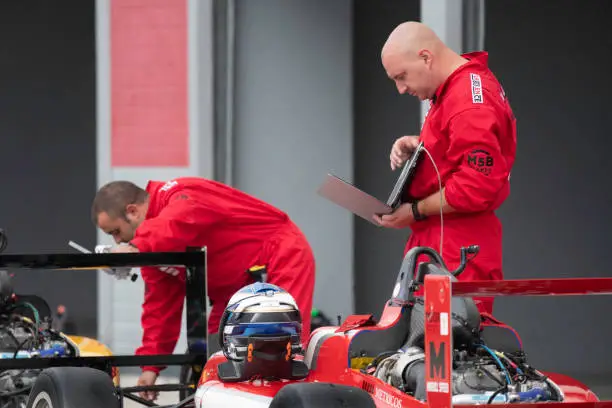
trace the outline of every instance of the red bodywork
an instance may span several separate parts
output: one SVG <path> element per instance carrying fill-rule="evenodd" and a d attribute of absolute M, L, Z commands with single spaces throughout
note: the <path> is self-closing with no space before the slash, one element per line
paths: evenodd
<path fill-rule="evenodd" d="M 401 316 L 401 306 L 386 305 L 379 323 L 372 323 L 370 315 L 356 315 L 348 317 L 341 327 L 324 327 L 313 332 L 310 337 L 311 342 L 323 333 L 335 333 L 322 341 L 309 374 L 302 382 L 328 382 L 352 386 L 363 389 L 371 394 L 376 406 L 380 408 L 416 408 L 430 406 L 437 408 L 451 408 L 450 388 L 452 344 L 450 334 L 451 296 L 465 296 L 484 295 L 489 296 L 532 295 L 565 295 L 612 294 L 612 278 L 533 280 L 524 280 L 452 282 L 449 276 L 427 275 L 425 279 L 426 347 L 426 361 L 443 355 L 445 363 L 441 370 L 431 370 L 430 364 L 426 363 L 427 391 L 427 403 L 423 403 L 376 378 L 351 368 L 349 352 L 351 342 L 357 334 L 363 331 L 385 330 L 395 325 Z M 582 408 L 612 408 L 612 401 L 600 401 L 592 391 L 579 381 L 561 374 L 542 372 L 558 385 L 564 393 L 564 402 L 519 403 L 522 408 L 545 404 L 549 408 L 574 406 Z M 213 355 L 203 370 L 198 386 L 213 381 L 218 386 L 273 398 L 280 389 L 292 381 L 221 383 L 217 375 L 217 366 L 227 360 L 221 355 Z M 482 326 L 497 325 L 515 331 L 491 316 L 484 315 Z"/>

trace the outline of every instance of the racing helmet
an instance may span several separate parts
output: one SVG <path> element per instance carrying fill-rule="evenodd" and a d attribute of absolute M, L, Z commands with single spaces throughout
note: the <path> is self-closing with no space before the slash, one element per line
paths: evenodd
<path fill-rule="evenodd" d="M 264 363 L 272 361 L 291 361 L 296 353 L 302 352 L 301 343 L 302 322 L 300 312 L 294 299 L 290 294 L 278 286 L 267 283 L 257 282 L 244 287 L 235 293 L 230 299 L 222 317 L 219 328 L 219 344 L 225 356 L 228 360 L 252 363 L 259 361 Z"/>

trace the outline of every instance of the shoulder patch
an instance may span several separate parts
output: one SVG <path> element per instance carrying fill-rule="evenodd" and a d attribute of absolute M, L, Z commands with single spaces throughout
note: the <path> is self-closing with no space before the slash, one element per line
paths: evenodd
<path fill-rule="evenodd" d="M 466 161 L 467 166 L 475 170 L 484 175 L 488 176 L 492 173 L 493 167 L 495 164 L 493 156 L 491 155 L 489 151 L 482 149 L 474 149 L 467 154 Z"/>
<path fill-rule="evenodd" d="M 483 96 L 482 83 L 480 75 L 474 73 L 470 73 L 470 80 L 472 101 L 475 105 L 476 103 L 481 104 L 483 103 Z"/>
<path fill-rule="evenodd" d="M 171 180 L 171 181 L 166 182 L 162 188 L 159 190 L 165 192 L 176 186 L 179 183 L 175 180 Z"/>

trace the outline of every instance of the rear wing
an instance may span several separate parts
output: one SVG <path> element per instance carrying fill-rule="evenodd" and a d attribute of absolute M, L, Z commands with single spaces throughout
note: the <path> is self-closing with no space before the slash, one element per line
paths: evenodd
<path fill-rule="evenodd" d="M 426 275 L 424 279 L 426 382 L 427 401 L 429 406 L 437 408 L 449 408 L 453 407 L 451 390 L 452 378 L 452 339 L 451 298 L 459 296 L 464 297 L 485 296 L 489 297 L 506 296 L 595 295 L 612 294 L 612 278 L 573 278 L 551 279 L 531 279 L 492 281 L 451 282 L 451 275 Z M 548 408 L 566 408 L 570 407 L 587 408 L 612 408 L 612 401 L 602 401 L 600 402 L 570 402 L 520 403 L 521 407 L 533 408 L 544 403 Z"/>
<path fill-rule="evenodd" d="M 87 270 L 96 271 L 100 269 L 119 267 L 185 267 L 186 275 L 187 307 L 197 307 L 205 316 L 208 323 L 207 307 L 208 303 L 206 288 L 206 248 L 188 248 L 183 252 L 124 253 L 32 254 L 0 254 L 0 269 L 16 269 Z M 208 355 L 189 352 L 185 354 L 139 355 L 119 355 L 99 357 L 70 357 L 25 359 L 9 358 L 0 360 L 0 370 L 17 369 L 40 369 L 63 366 L 83 366 L 107 369 L 111 367 L 142 366 L 167 366 L 200 365 L 206 361 Z M 192 316 L 186 313 L 187 327 L 192 327 L 195 323 Z M 207 326 L 197 333 L 207 340 Z"/>

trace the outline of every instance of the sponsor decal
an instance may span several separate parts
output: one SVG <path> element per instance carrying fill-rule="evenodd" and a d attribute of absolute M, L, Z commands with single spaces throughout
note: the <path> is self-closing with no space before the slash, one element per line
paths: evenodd
<path fill-rule="evenodd" d="M 481 104 L 483 103 L 483 99 L 482 84 L 480 75 L 472 73 L 470 73 L 472 99 L 473 103 L 477 103 Z"/>
<path fill-rule="evenodd" d="M 488 151 L 481 149 L 475 149 L 467 154 L 466 162 L 469 167 L 485 175 L 490 175 L 494 164 L 494 160 L 492 156 Z"/>
<path fill-rule="evenodd" d="M 440 335 L 443 336 L 448 336 L 449 334 L 449 322 L 448 313 L 444 312 L 440 313 Z"/>
<path fill-rule="evenodd" d="M 177 276 L 179 274 L 179 270 L 177 268 L 173 267 L 160 267 L 159 270 L 161 270 L 163 272 L 173 276 Z"/>
<path fill-rule="evenodd" d="M 178 185 L 178 182 L 174 180 L 173 180 L 165 183 L 164 186 L 159 190 L 165 192 Z"/>
<path fill-rule="evenodd" d="M 401 399 L 379 388 L 376 388 L 375 394 L 374 394 L 377 399 L 395 408 L 402 408 L 402 403 Z"/>
<path fill-rule="evenodd" d="M 449 393 L 449 384 L 446 382 L 431 381 L 427 381 L 426 384 L 426 388 L 427 392 L 445 393 Z"/>
<path fill-rule="evenodd" d="M 371 394 L 374 394 L 375 390 L 375 386 L 371 383 L 367 381 L 363 381 L 362 388 L 362 389 Z"/>

